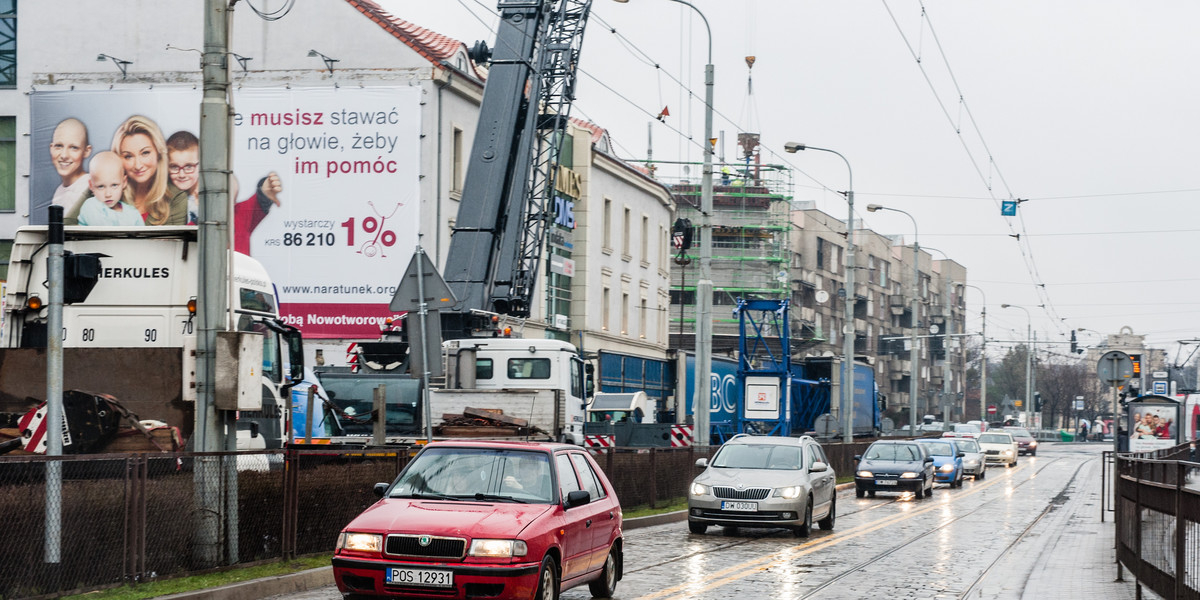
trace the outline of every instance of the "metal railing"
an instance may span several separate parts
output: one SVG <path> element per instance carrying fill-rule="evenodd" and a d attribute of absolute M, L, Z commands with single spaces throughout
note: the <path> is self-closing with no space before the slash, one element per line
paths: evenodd
<path fill-rule="evenodd" d="M 1188 445 L 1184 445 L 1149 453 L 1115 453 L 1116 471 L 1112 478 L 1116 529 L 1116 558 L 1135 578 L 1138 584 L 1165 598 L 1200 598 L 1200 463 L 1188 462 Z"/>

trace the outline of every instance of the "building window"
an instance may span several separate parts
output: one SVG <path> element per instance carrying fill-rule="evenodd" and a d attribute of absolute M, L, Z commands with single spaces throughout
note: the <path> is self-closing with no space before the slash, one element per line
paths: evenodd
<path fill-rule="evenodd" d="M 610 288 L 604 287 L 602 291 L 602 330 L 607 331 L 610 329 Z"/>
<path fill-rule="evenodd" d="M 556 323 L 556 315 L 570 316 L 571 312 L 571 293 L 572 277 L 559 273 L 554 272 L 553 268 L 548 267 L 547 289 L 547 320 L 552 324 Z M 569 259 L 569 253 L 558 248 L 552 248 L 551 254 Z"/>
<path fill-rule="evenodd" d="M 621 318 L 621 335 L 627 335 L 629 330 L 629 293 L 622 293 Z"/>
<path fill-rule="evenodd" d="M 452 137 L 451 176 L 450 189 L 454 192 L 461 192 L 463 184 L 465 171 L 463 152 L 463 129 L 454 126 Z"/>
<path fill-rule="evenodd" d="M 625 207 L 623 213 L 623 233 L 622 256 L 625 260 L 630 260 L 632 257 L 630 251 L 631 223 L 631 211 L 629 207 Z"/>
<path fill-rule="evenodd" d="M 13 244 L 13 240 L 0 240 L 0 281 L 4 281 L 8 279 L 8 269 L 11 258 L 11 253 Z"/>
<path fill-rule="evenodd" d="M 640 311 L 639 315 L 640 323 L 639 322 L 640 328 L 639 337 L 643 339 L 646 338 L 647 330 L 647 322 L 649 318 L 649 314 L 647 308 L 647 300 L 643 297 L 640 301 Z"/>
<path fill-rule="evenodd" d="M 649 220 L 648 216 L 643 215 L 642 219 L 641 236 L 641 252 L 642 262 L 648 265 L 650 261 L 649 250 Z"/>
<path fill-rule="evenodd" d="M 612 207 L 612 202 L 610 198 L 605 198 L 604 203 L 602 231 L 602 241 L 603 249 L 608 250 L 610 253 L 612 249 L 611 237 Z"/>
<path fill-rule="evenodd" d="M 11 212 L 15 210 L 16 153 L 16 117 L 0 117 L 0 212 Z"/>
<path fill-rule="evenodd" d="M 0 87 L 6 87 L 11 88 L 16 86 L 17 72 L 16 66 L 17 52 L 16 38 L 17 34 L 17 13 L 16 0 L 0 0 Z"/>
<path fill-rule="evenodd" d="M 826 241 L 821 238 L 817 238 L 816 265 L 816 269 L 824 269 L 825 267 Z"/>

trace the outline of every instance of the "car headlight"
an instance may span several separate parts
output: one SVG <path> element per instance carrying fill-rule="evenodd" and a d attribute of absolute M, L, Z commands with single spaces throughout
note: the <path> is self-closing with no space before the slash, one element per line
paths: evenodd
<path fill-rule="evenodd" d="M 866 470 L 861 470 L 857 472 L 857 476 L 861 478 L 873 478 L 873 472 Z"/>
<path fill-rule="evenodd" d="M 900 475 L 900 478 L 905 479 L 911 479 L 919 477 L 918 473 L 912 472 L 905 472 Z"/>
<path fill-rule="evenodd" d="M 382 552 L 382 535 L 362 533 L 343 532 L 338 536 L 337 550 L 346 550 L 378 553 Z"/>
<path fill-rule="evenodd" d="M 1029 443 L 1029 447 L 1033 448 L 1037 447 L 1038 443 L 1036 440 Z"/>
<path fill-rule="evenodd" d="M 785 499 L 793 499 L 798 498 L 801 492 L 801 486 L 789 486 L 791 487 L 778 488 L 775 490 L 774 495 Z"/>
<path fill-rule="evenodd" d="M 478 557 L 505 558 L 526 556 L 527 551 L 526 542 L 519 540 L 485 539 L 474 539 L 468 551 L 468 556 Z"/>
<path fill-rule="evenodd" d="M 953 464 L 944 464 L 939 470 L 944 473 L 949 473 L 954 472 L 955 468 Z"/>
<path fill-rule="evenodd" d="M 702 484 L 693 482 L 691 489 L 691 494 L 695 496 L 702 496 L 708 494 L 710 489 L 709 486 Z"/>
<path fill-rule="evenodd" d="M 1004 452 L 1005 455 L 1011 455 L 1013 454 L 1013 450 L 1009 449 L 1004 450 Z"/>

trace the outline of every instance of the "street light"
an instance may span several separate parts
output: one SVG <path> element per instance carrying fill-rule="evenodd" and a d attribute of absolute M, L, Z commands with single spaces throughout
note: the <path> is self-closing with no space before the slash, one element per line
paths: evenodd
<path fill-rule="evenodd" d="M 712 163 L 715 142 L 712 136 L 714 67 L 712 57 L 712 31 L 706 17 L 695 5 L 684 0 L 669 0 L 689 7 L 697 13 L 705 24 L 708 40 L 708 59 L 705 68 L 705 128 L 700 217 L 699 278 L 696 288 L 696 364 L 694 384 L 695 396 L 693 403 L 694 426 L 693 444 L 706 447 L 709 442 L 709 417 L 711 397 L 708 392 L 711 375 L 712 339 L 713 286 L 711 265 L 712 255 L 713 170 Z M 625 4 L 629 0 L 614 0 Z"/>
<path fill-rule="evenodd" d="M 986 296 L 982 288 L 969 284 L 964 284 L 964 286 L 978 290 L 983 298 L 981 314 L 981 336 L 982 340 L 981 349 L 981 364 L 980 397 L 981 421 L 987 422 L 986 409 L 987 373 L 986 332 Z"/>
<path fill-rule="evenodd" d="M 1027 412 L 1029 422 L 1027 426 L 1033 427 L 1032 384 L 1032 359 L 1034 350 L 1032 344 L 1031 319 L 1029 311 L 1025 307 L 1009 304 L 1001 304 L 1001 308 L 1016 308 L 1025 312 L 1027 316 L 1027 342 L 1031 344 L 1027 352 L 1026 381 L 1026 388 L 1025 409 Z"/>
<path fill-rule="evenodd" d="M 845 287 L 845 322 L 843 326 L 843 337 L 844 369 L 842 381 L 842 408 L 845 427 L 843 438 L 845 443 L 851 443 L 853 439 L 853 375 L 855 328 L 854 306 L 855 283 L 854 220 L 854 198 L 852 170 L 848 161 L 842 154 L 834 150 L 810 146 L 790 141 L 783 146 L 786 152 L 793 153 L 810 149 L 834 154 L 840 157 L 846 164 L 849 176 L 849 187 L 845 194 L 848 204 L 847 235 L 847 267 Z"/>
<path fill-rule="evenodd" d="M 918 378 L 919 374 L 918 365 L 919 358 L 918 345 L 919 275 L 919 250 L 917 222 L 913 216 L 905 211 L 876 204 L 870 204 L 866 207 L 868 212 L 875 212 L 881 210 L 887 210 L 902 213 L 912 221 L 914 229 L 913 254 L 913 276 L 910 290 L 911 298 L 911 317 L 910 328 L 911 332 L 910 365 L 910 431 L 915 437 L 918 409 Z"/>

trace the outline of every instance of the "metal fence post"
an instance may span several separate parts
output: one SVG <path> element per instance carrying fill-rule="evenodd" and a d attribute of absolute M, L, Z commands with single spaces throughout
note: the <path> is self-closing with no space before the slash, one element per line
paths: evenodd
<path fill-rule="evenodd" d="M 288 448 L 285 454 L 283 478 L 283 516 L 281 543 L 281 550 L 282 558 L 286 560 L 294 559 L 296 555 L 297 543 L 298 515 L 298 474 L 299 458 L 298 451 L 294 448 Z"/>
<path fill-rule="evenodd" d="M 1182 509 L 1183 486 L 1185 471 L 1184 463 L 1180 461 L 1175 461 L 1176 472 L 1174 504 L 1175 518 L 1175 555 L 1174 598 L 1178 599 L 1184 597 L 1186 577 L 1185 570 L 1186 539 L 1185 532 L 1186 521 L 1182 517 Z"/>

